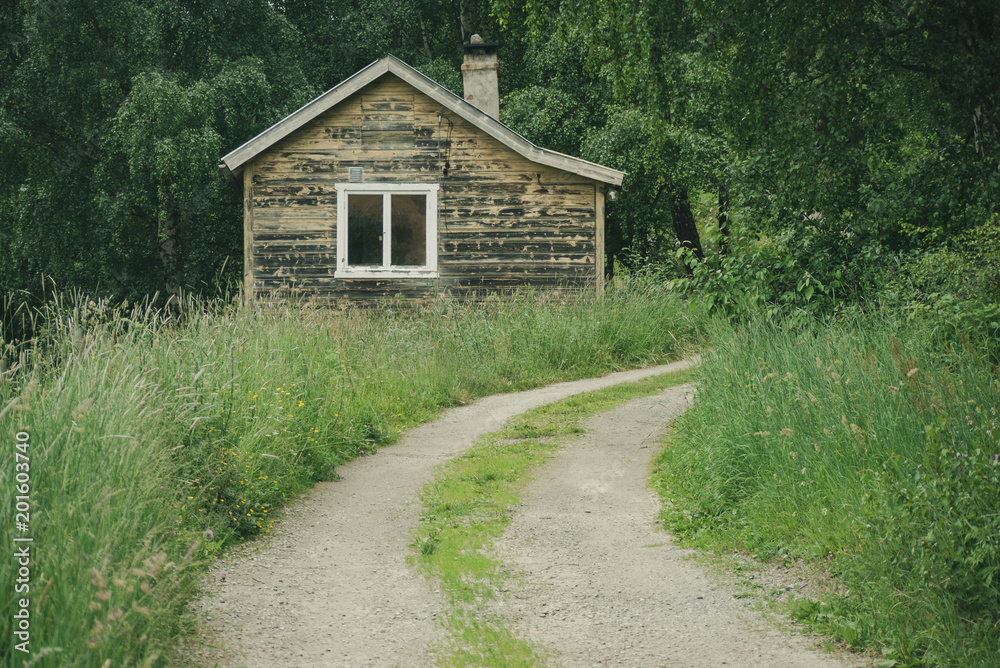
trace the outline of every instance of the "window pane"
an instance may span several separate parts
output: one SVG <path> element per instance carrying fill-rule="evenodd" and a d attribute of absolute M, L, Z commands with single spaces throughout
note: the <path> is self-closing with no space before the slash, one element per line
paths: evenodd
<path fill-rule="evenodd" d="M 401 195 L 395 194 L 391 197 L 392 231 L 391 264 L 398 266 L 421 266 L 426 264 L 426 195 Z"/>
<path fill-rule="evenodd" d="M 381 194 L 370 195 L 350 194 L 348 198 L 348 226 L 347 255 L 348 265 L 355 266 L 375 265 L 381 267 L 383 260 L 382 252 L 383 198 Z"/>

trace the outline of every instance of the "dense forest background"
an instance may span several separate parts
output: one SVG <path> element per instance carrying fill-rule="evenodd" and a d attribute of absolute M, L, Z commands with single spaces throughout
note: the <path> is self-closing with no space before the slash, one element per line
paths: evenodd
<path fill-rule="evenodd" d="M 608 208 L 608 252 L 622 268 L 653 266 L 698 288 L 718 307 L 821 311 L 874 298 L 903 300 L 910 308 L 950 308 L 959 316 L 987 323 L 997 316 L 1000 245 L 997 204 L 1000 187 L 1000 10 L 992 0 L 811 1 L 639 0 L 351 0 L 7 0 L 0 9 L 0 293 L 42 290 L 41 275 L 58 285 L 125 300 L 179 291 L 213 292 L 237 277 L 241 263 L 240 185 L 218 169 L 219 157 L 385 53 L 393 53 L 451 89 L 461 92 L 459 45 L 475 33 L 501 43 L 501 120 L 540 145 L 628 171 L 621 198 Z"/>

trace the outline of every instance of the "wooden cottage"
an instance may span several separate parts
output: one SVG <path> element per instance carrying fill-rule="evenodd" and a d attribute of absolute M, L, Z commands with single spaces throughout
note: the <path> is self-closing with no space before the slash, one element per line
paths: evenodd
<path fill-rule="evenodd" d="M 467 45 L 465 101 L 391 55 L 378 60 L 222 158 L 225 166 L 244 181 L 245 285 L 250 298 L 293 296 L 331 305 L 363 304 L 384 298 L 426 299 L 446 290 L 461 296 L 533 286 L 543 289 L 601 289 L 603 279 L 604 200 L 609 187 L 621 184 L 624 173 L 536 146 L 498 121 L 495 47 L 481 44 Z"/>

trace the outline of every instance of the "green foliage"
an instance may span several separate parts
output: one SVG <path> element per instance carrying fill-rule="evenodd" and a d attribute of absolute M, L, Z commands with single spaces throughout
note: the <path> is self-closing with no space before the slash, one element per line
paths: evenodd
<path fill-rule="evenodd" d="M 504 99 L 502 107 L 501 120 L 512 127 L 518 128 L 519 132 L 538 145 L 565 153 L 577 151 L 582 137 L 589 126 L 590 119 L 586 116 L 575 98 L 565 91 L 536 85 L 513 92 Z"/>
<path fill-rule="evenodd" d="M 520 41 L 516 32 L 504 37 L 513 41 L 512 47 L 521 51 L 511 54 L 511 47 L 504 47 L 501 76 L 511 88 L 501 101 L 501 120 L 539 146 L 573 155 L 581 155 L 581 146 L 589 130 L 604 125 L 610 103 L 608 98 L 610 85 L 607 77 L 585 70 L 585 46 L 553 37 Z"/>
<path fill-rule="evenodd" d="M 995 358 L 1000 352 L 1000 218 L 993 216 L 987 223 L 954 238 L 935 249 L 913 255 L 904 262 L 888 282 L 885 292 L 887 302 L 904 313 L 909 319 L 926 323 L 956 344 L 964 339 L 985 340 L 989 354 Z"/>
<path fill-rule="evenodd" d="M 952 599 L 959 615 L 990 625 L 998 621 L 994 616 L 1000 608 L 1000 520 L 995 501 L 996 491 L 1000 482 L 1000 464 L 997 453 L 967 448 L 978 442 L 996 451 L 993 437 L 967 438 L 963 428 L 951 427 L 948 442 L 943 442 L 938 428 L 928 425 L 929 446 L 922 464 L 907 478 L 892 484 L 896 514 L 887 518 L 884 538 L 889 549 L 894 549 L 898 555 L 892 564 L 913 584 L 924 582 L 921 594 L 927 596 L 926 587 L 944 590 L 936 595 Z M 975 430 L 992 431 L 997 423 L 993 416 L 982 416 L 982 407 L 972 426 Z"/>
<path fill-rule="evenodd" d="M 160 263 L 162 274 L 148 277 L 144 292 L 153 293 L 161 285 L 173 286 L 175 291 L 184 285 L 181 263 L 180 237 L 193 245 L 199 237 L 180 229 L 208 224 L 196 209 L 200 205 L 203 209 L 216 200 L 218 185 L 214 164 L 221 149 L 221 139 L 209 123 L 211 117 L 203 113 L 209 103 L 207 86 L 197 85 L 188 90 L 158 73 L 142 73 L 131 82 L 132 92 L 118 110 L 103 144 L 105 159 L 95 170 L 99 190 L 95 202 L 107 219 L 116 222 L 113 233 L 124 262 L 123 272 L 140 275 L 151 258 L 172 253 L 174 258 Z"/>
<path fill-rule="evenodd" d="M 592 125 L 584 157 L 628 171 L 630 175 L 621 205 L 609 206 L 607 243 L 609 268 L 614 265 L 613 258 L 632 268 L 663 259 L 664 239 L 672 237 L 701 254 L 703 248 L 690 214 L 689 193 L 718 186 L 723 181 L 721 172 L 729 151 L 720 105 L 726 85 L 726 71 L 710 53 L 707 42 L 698 38 L 698 30 L 686 8 L 662 3 L 593 2 L 584 4 L 539 2 L 526 5 L 527 21 L 537 35 L 552 30 L 562 40 L 582 48 L 588 70 L 605 79 L 609 98 L 608 123 Z M 499 1 L 493 3 L 502 17 L 512 17 L 516 12 L 511 2 Z"/>
<path fill-rule="evenodd" d="M 417 67 L 419 71 L 461 98 L 463 94 L 463 84 L 460 67 L 460 64 L 455 62 L 455 59 L 450 59 L 439 57 L 426 64 Z"/>
<path fill-rule="evenodd" d="M 672 207 L 676 237 L 703 261 L 696 238 L 686 228 L 676 206 L 686 192 L 723 188 L 731 194 L 730 212 L 747 239 L 777 239 L 787 256 L 778 278 L 750 288 L 770 305 L 814 303 L 805 293 L 827 290 L 816 306 L 830 310 L 838 300 L 862 301 L 877 295 L 899 255 L 933 248 L 990 219 L 1000 198 L 1000 146 L 996 120 L 997 86 L 984 83 L 995 79 L 996 32 L 1000 19 L 995 3 L 976 0 L 951 7 L 918 1 L 889 5 L 850 1 L 832 4 L 741 2 L 714 0 L 676 3 L 614 2 L 570 3 L 540 0 L 524 5 L 525 20 L 538 34 L 548 30 L 585 44 L 591 69 L 609 73 L 617 104 L 645 120 L 645 139 L 626 167 L 641 199 L 655 203 L 661 188 Z M 751 265 L 751 273 L 772 272 L 773 265 L 759 265 L 754 242 L 722 250 L 739 256 L 732 262 L 709 259 L 713 273 Z M 662 230 L 665 216 L 651 207 L 649 220 L 629 221 L 626 237 L 635 229 Z M 509 0 L 493 0 L 499 16 L 516 22 L 523 9 Z M 645 260 L 648 255 L 639 245 L 655 233 L 624 241 Z M 743 284 L 746 272 L 721 280 Z M 594 137 L 613 129 L 596 125 Z M 609 247 L 617 241 L 609 228 Z M 716 291 L 713 301 L 727 298 Z"/>
<path fill-rule="evenodd" d="M 664 196 L 666 188 L 662 171 L 658 166 L 668 164 L 660 161 L 653 149 L 653 134 L 647 117 L 639 109 L 611 108 L 606 126 L 589 130 L 581 154 L 588 160 L 630 172 L 622 186 L 618 200 L 608 207 L 606 219 L 606 241 L 609 259 L 614 258 L 629 269 L 638 269 L 648 264 L 659 264 L 669 257 L 676 239 L 669 231 L 667 223 L 671 215 L 668 196 Z"/>
<path fill-rule="evenodd" d="M 702 382 L 698 401 L 681 420 L 679 434 L 658 459 L 657 484 L 667 499 L 665 522 L 689 543 L 723 550 L 744 549 L 763 558 L 801 557 L 825 564 L 836 575 L 839 592 L 818 605 L 802 604 L 798 614 L 857 646 L 874 648 L 901 665 L 989 665 L 997 649 L 995 629 L 1000 562 L 997 439 L 995 411 L 1000 410 L 1000 382 L 980 348 L 952 346 L 932 329 L 884 314 L 819 323 L 777 321 L 756 316 L 737 326 L 721 325 L 701 366 Z"/>
<path fill-rule="evenodd" d="M 31 290 L 39 274 L 131 301 L 158 289 L 208 291 L 239 276 L 239 184 L 218 178 L 215 159 L 312 97 L 389 51 L 422 68 L 454 91 L 459 89 L 457 44 L 476 31 L 503 44 L 501 85 L 504 119 L 541 145 L 611 164 L 630 173 L 620 202 L 608 207 L 608 252 L 628 266 L 665 261 L 673 236 L 692 249 L 702 248 L 697 232 L 687 222 L 691 194 L 723 188 L 732 193 L 731 212 L 749 238 L 784 239 L 793 270 L 824 286 L 843 283 L 827 301 L 871 297 L 900 254 L 936 248 L 992 218 L 1000 190 L 995 72 L 997 10 L 990 1 L 974 0 L 951 9 L 925 2 L 905 2 L 897 8 L 854 1 L 821 7 L 712 0 L 679 3 L 607 2 L 396 2 L 210 0 L 182 3 L 103 0 L 95 6 L 47 2 L 8 3 L 2 11 L 6 30 L 0 51 L 0 160 L 6 177 L 0 188 L 0 288 Z M 767 303 L 797 302 L 786 289 Z"/>
<path fill-rule="evenodd" d="M 846 281 L 843 268 L 821 254 L 809 255 L 799 252 L 811 246 L 809 238 L 797 240 L 793 230 L 786 230 L 774 237 L 762 236 L 754 238 L 743 230 L 727 239 L 728 252 L 724 255 L 714 254 L 702 259 L 689 249 L 680 247 L 675 251 L 677 259 L 691 270 L 687 278 L 672 279 L 669 283 L 674 290 L 694 292 L 697 303 L 709 310 L 737 318 L 763 313 L 770 317 L 787 316 L 794 317 L 811 316 L 832 310 L 838 297 L 844 297 Z M 717 235 L 712 239 L 717 245 L 723 240 Z"/>
<path fill-rule="evenodd" d="M 731 126 L 736 137 L 747 148 L 740 168 L 746 185 L 742 203 L 762 225 L 794 226 L 814 212 L 823 215 L 826 246 L 832 249 L 876 242 L 897 250 L 908 244 L 901 231 L 907 227 L 951 235 L 979 221 L 995 206 L 997 179 L 989 174 L 998 159 L 992 129 L 983 133 L 984 143 L 978 144 L 978 105 L 992 105 L 997 91 L 984 89 L 979 82 L 996 47 L 990 35 L 998 18 L 991 3 L 971 2 L 950 10 L 927 3 L 907 3 L 900 13 L 887 6 L 850 2 L 818 8 L 796 3 L 765 12 L 762 3 L 737 3 L 711 2 L 704 7 L 718 21 L 718 39 L 731 50 L 733 100 L 753 100 L 743 120 Z"/>
<path fill-rule="evenodd" d="M 270 5 L 250 0 L 159 3 L 107 0 L 94 7 L 52 2 L 18 3 L 11 24 L 11 48 L 3 62 L 5 86 L 0 94 L 3 127 L 0 162 L 19 163 L 0 187 L 0 257 L 0 289 L 31 289 L 40 273 L 60 282 L 132 300 L 165 288 L 172 293 L 191 286 L 214 288 L 223 267 L 238 268 L 239 228 L 231 223 L 238 209 L 238 189 L 221 185 L 216 166 L 221 151 L 245 140 L 308 97 L 310 91 L 294 57 L 295 34 L 286 19 Z"/>

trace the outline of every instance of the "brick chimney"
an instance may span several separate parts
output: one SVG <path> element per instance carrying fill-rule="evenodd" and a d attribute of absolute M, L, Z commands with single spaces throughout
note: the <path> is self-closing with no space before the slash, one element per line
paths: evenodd
<path fill-rule="evenodd" d="M 499 119 L 498 64 L 496 52 L 499 45 L 495 43 L 485 43 L 478 34 L 473 34 L 469 43 L 462 46 L 465 53 L 462 68 L 464 91 L 464 99 L 494 118 Z"/>

